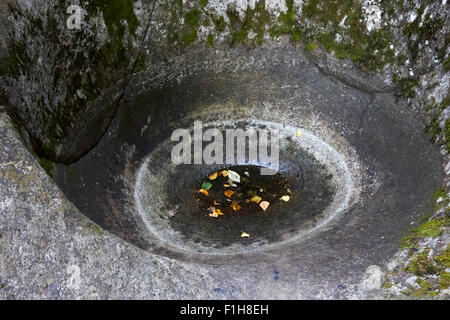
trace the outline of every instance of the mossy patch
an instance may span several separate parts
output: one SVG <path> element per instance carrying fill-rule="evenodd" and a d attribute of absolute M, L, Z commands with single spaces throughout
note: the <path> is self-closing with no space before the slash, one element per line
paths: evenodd
<path fill-rule="evenodd" d="M 423 279 L 419 278 L 415 282 L 421 287 L 418 289 L 410 289 L 404 292 L 404 294 L 417 298 L 419 298 L 425 295 L 428 295 L 432 297 L 437 295 L 439 293 L 431 283 Z"/>
<path fill-rule="evenodd" d="M 104 0 L 89 0 L 85 2 L 84 6 L 90 14 L 97 15 L 101 11 L 104 21 L 110 35 L 114 37 L 125 35 L 125 29 L 128 28 L 128 31 L 134 36 L 136 36 L 136 30 L 140 23 L 135 14 L 134 9 L 134 4 L 137 0 L 122 0 L 118 1 Z"/>
<path fill-rule="evenodd" d="M 105 230 L 104 232 L 103 228 L 96 224 L 92 223 L 88 223 L 84 226 L 87 228 L 95 231 L 96 232 L 101 235 L 105 234 Z"/>
<path fill-rule="evenodd" d="M 199 10 L 195 9 L 194 9 L 187 12 L 186 13 L 184 17 L 185 19 L 185 28 L 183 32 L 182 39 L 183 43 L 187 46 L 191 44 L 198 39 L 198 29 L 200 25 L 199 21 L 200 21 L 201 14 Z"/>
<path fill-rule="evenodd" d="M 411 234 L 407 236 L 402 240 L 401 245 L 406 248 L 414 247 L 418 240 L 428 237 L 434 238 L 439 236 L 444 232 L 443 227 L 450 227 L 450 218 L 446 217 L 441 217 L 428 221 L 424 223 L 418 228 L 412 231 Z"/>
<path fill-rule="evenodd" d="M 38 161 L 40 165 L 46 172 L 50 177 L 53 177 L 54 172 L 55 168 L 55 164 L 51 161 L 44 158 L 39 158 Z"/>
<path fill-rule="evenodd" d="M 419 77 L 409 76 L 411 77 L 399 77 L 395 74 L 392 79 L 394 84 L 396 84 L 396 88 L 394 93 L 396 97 L 407 98 L 413 98 L 415 97 L 415 93 L 414 88 L 418 85 L 419 81 Z"/>
<path fill-rule="evenodd" d="M 308 27 L 304 29 L 305 40 L 309 42 L 316 42 L 320 44 L 329 52 L 333 52 L 337 58 L 349 58 L 362 70 L 366 72 L 370 72 L 381 69 L 385 65 L 394 61 L 394 52 L 389 46 L 392 38 L 387 25 L 380 29 L 367 32 L 364 20 L 361 2 L 354 0 L 335 1 L 331 0 L 310 0 L 304 2 L 303 9 L 304 17 L 313 22 L 313 27 Z M 338 33 L 342 39 L 338 41 L 335 38 Z"/>
<path fill-rule="evenodd" d="M 294 0 L 286 0 L 285 5 L 286 3 L 287 10 L 285 13 L 281 13 L 278 19 L 279 23 L 278 25 L 272 27 L 269 32 L 272 37 L 277 37 L 281 35 L 289 35 L 291 42 L 295 43 L 300 41 L 302 37 L 301 29 L 300 28 L 300 24 L 298 20 L 294 6 Z"/>
<path fill-rule="evenodd" d="M 405 291 L 404 294 L 419 298 L 425 295 L 432 296 L 436 296 L 441 291 L 449 288 L 450 282 L 450 273 L 446 271 L 450 266 L 450 246 L 447 246 L 445 250 L 439 255 L 431 259 L 429 255 L 430 253 L 430 249 L 426 249 L 422 252 L 416 254 L 411 257 L 411 261 L 405 269 L 405 271 L 410 272 L 418 276 L 416 283 L 421 287 L 418 289 L 412 288 Z M 438 279 L 433 281 L 429 276 L 432 275 Z"/>
<path fill-rule="evenodd" d="M 233 45 L 238 43 L 255 44 L 260 44 L 262 43 L 268 26 L 271 20 L 271 15 L 265 8 L 265 1 L 263 0 L 256 3 L 254 10 L 248 5 L 245 12 L 245 16 L 241 19 L 236 9 L 231 6 L 228 7 L 227 11 L 227 15 L 230 21 L 229 25 L 230 33 L 231 33 L 230 44 Z"/>
<path fill-rule="evenodd" d="M 422 276 L 436 273 L 437 270 L 433 264 L 431 259 L 429 257 L 430 250 L 426 248 L 423 252 L 417 253 L 413 255 L 410 262 L 407 266 L 405 270 L 418 276 Z"/>

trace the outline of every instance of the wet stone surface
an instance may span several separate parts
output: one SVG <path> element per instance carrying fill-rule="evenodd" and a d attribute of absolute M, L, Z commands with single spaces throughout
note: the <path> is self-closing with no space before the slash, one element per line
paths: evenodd
<path fill-rule="evenodd" d="M 183 166 L 179 168 L 169 181 L 166 189 L 169 196 L 169 202 L 179 209 L 176 214 L 170 220 L 170 228 L 181 233 L 185 239 L 209 247 L 220 248 L 236 243 L 248 244 L 253 243 L 266 244 L 284 240 L 294 235 L 316 216 L 320 214 L 331 201 L 335 192 L 330 183 L 331 175 L 315 160 L 303 152 L 297 152 L 304 155 L 297 158 L 304 166 L 292 165 L 273 175 L 261 175 L 261 167 L 249 165 L 233 166 L 210 172 L 202 179 L 188 177 L 183 174 Z M 223 172 L 230 170 L 240 175 L 240 182 L 232 181 L 227 173 L 225 178 Z M 247 233 L 251 236 L 247 238 L 241 237 L 242 233 Z M 203 172 L 203 170 L 193 170 L 189 168 L 190 172 Z"/>

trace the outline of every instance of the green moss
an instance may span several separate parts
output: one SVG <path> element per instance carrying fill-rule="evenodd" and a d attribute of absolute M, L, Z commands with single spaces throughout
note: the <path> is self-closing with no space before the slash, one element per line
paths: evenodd
<path fill-rule="evenodd" d="M 263 0 L 256 3 L 254 10 L 247 6 L 244 18 L 241 20 L 237 11 L 233 8 L 229 7 L 227 10 L 227 15 L 230 21 L 229 26 L 231 34 L 230 44 L 233 45 L 237 43 L 256 44 L 261 44 L 263 41 L 267 25 L 270 23 L 271 17 L 270 13 L 265 8 L 265 1 Z M 250 31 L 256 33 L 253 39 L 248 38 Z"/>
<path fill-rule="evenodd" d="M 410 295 L 416 298 L 419 298 L 425 295 L 434 296 L 435 296 L 440 292 L 436 290 L 432 284 L 425 280 L 420 278 L 419 278 L 415 281 L 419 284 L 420 288 L 418 289 L 411 289 L 406 292 L 407 295 Z"/>
<path fill-rule="evenodd" d="M 141 54 L 139 54 L 136 60 L 133 72 L 138 72 L 144 70 L 147 66 L 146 62 L 146 58 L 145 55 Z"/>
<path fill-rule="evenodd" d="M 55 166 L 55 164 L 51 161 L 43 158 L 39 158 L 38 161 L 41 166 L 46 172 L 50 177 L 53 177 Z"/>
<path fill-rule="evenodd" d="M 434 258 L 435 262 L 436 262 L 440 269 L 444 270 L 450 268 L 450 245 L 447 245 L 446 249 L 439 255 Z"/>
<path fill-rule="evenodd" d="M 183 32 L 182 39 L 183 43 L 187 46 L 191 44 L 197 40 L 198 36 L 198 34 L 199 22 L 201 14 L 199 10 L 195 9 L 194 9 L 187 12 L 184 17 L 185 19 L 185 27 Z"/>
<path fill-rule="evenodd" d="M 444 290 L 449 288 L 450 284 L 450 272 L 444 272 L 440 274 L 440 277 L 438 281 L 438 286 L 439 290 Z"/>
<path fill-rule="evenodd" d="M 123 36 L 127 27 L 123 22 L 125 20 L 128 26 L 128 30 L 134 37 L 136 34 L 136 30 L 139 25 L 139 21 L 136 16 L 134 10 L 134 4 L 137 0 L 122 0 L 118 1 L 104 0 L 88 0 L 85 5 L 86 10 L 90 13 L 97 14 L 99 10 L 101 11 L 107 28 L 110 35 L 115 37 L 116 35 Z"/>
<path fill-rule="evenodd" d="M 385 281 L 382 286 L 383 289 L 388 289 L 392 287 L 393 285 L 391 282 L 387 281 Z"/>
<path fill-rule="evenodd" d="M 450 246 L 446 246 L 448 247 L 439 255 L 432 260 L 428 257 L 430 250 L 427 249 L 420 253 L 415 254 L 405 270 L 406 271 L 411 272 L 418 276 L 417 282 L 421 288 L 418 289 L 409 289 L 404 293 L 418 298 L 424 295 L 435 296 L 442 290 L 444 290 L 448 288 L 450 284 L 450 273 L 446 271 L 450 266 Z M 429 275 L 433 275 L 438 276 L 437 283 L 429 283 L 424 277 Z"/>
<path fill-rule="evenodd" d="M 92 223 L 88 223 L 87 222 L 86 227 L 93 230 L 98 233 L 102 235 L 105 233 L 103 229 L 103 228 L 96 224 Z"/>
<path fill-rule="evenodd" d="M 396 88 L 394 93 L 397 97 L 406 98 L 413 98 L 415 97 L 415 93 L 414 88 L 418 85 L 419 81 L 419 77 L 411 77 L 399 78 L 396 76 L 393 77 L 393 81 L 396 85 Z"/>
<path fill-rule="evenodd" d="M 294 6 L 294 0 L 286 0 L 286 4 L 287 10 L 285 13 L 281 13 L 278 19 L 278 24 L 270 28 L 269 33 L 272 37 L 278 37 L 282 35 L 290 35 L 290 41 L 294 43 L 298 42 L 302 40 L 302 34 L 299 22 L 297 18 Z"/>
<path fill-rule="evenodd" d="M 429 258 L 429 254 L 430 250 L 426 248 L 423 252 L 417 253 L 413 255 L 410 262 L 407 266 L 405 270 L 414 274 L 418 276 L 422 276 L 436 273 L 436 269 L 432 262 Z"/>
<path fill-rule="evenodd" d="M 307 50 L 312 51 L 316 49 L 317 49 L 318 45 L 315 43 L 313 42 L 308 44 L 305 47 Z"/>
<path fill-rule="evenodd" d="M 389 48 L 391 37 L 387 27 L 369 32 L 367 32 L 362 12 L 361 2 L 356 0 L 345 0 L 341 1 L 325 0 L 310 0 L 304 2 L 303 9 L 304 17 L 313 22 L 313 27 L 307 27 L 304 29 L 305 37 L 308 42 L 318 42 L 329 52 L 334 51 L 336 58 L 351 58 L 354 63 L 362 70 L 366 72 L 372 72 L 380 69 L 386 64 L 395 61 L 394 51 Z M 339 42 L 335 42 L 335 35 L 339 33 L 343 39 Z M 344 29 L 340 24 L 346 16 L 345 25 Z"/>
<path fill-rule="evenodd" d="M 443 64 L 444 68 L 444 70 L 449 71 L 450 71 L 450 57 L 449 57 L 445 59 Z"/>
<path fill-rule="evenodd" d="M 416 244 L 418 240 L 428 237 L 436 237 L 440 236 L 443 232 L 443 228 L 450 226 L 450 217 L 440 217 L 435 219 L 428 221 L 424 223 L 418 228 L 412 231 L 410 235 L 406 236 L 401 242 L 401 245 L 406 248 L 412 247 Z"/>
<path fill-rule="evenodd" d="M 213 47 L 214 45 L 214 36 L 211 34 L 210 33 L 207 37 L 207 42 L 209 45 L 209 46 Z"/>
<path fill-rule="evenodd" d="M 213 22 L 215 26 L 217 31 L 219 32 L 223 32 L 226 28 L 227 25 L 223 17 L 222 16 L 218 18 L 213 18 Z"/>
<path fill-rule="evenodd" d="M 200 0 L 200 3 L 201 7 L 206 7 L 208 3 L 208 0 Z"/>
<path fill-rule="evenodd" d="M 416 19 L 410 23 L 404 24 L 403 31 L 408 40 L 407 44 L 411 55 L 412 63 L 416 61 L 419 55 L 420 46 L 424 46 L 426 41 L 431 41 L 435 38 L 437 33 L 441 32 L 444 25 L 444 21 L 438 17 L 431 18 L 430 13 L 426 13 L 424 17 L 423 16 L 426 4 L 422 4 L 420 8 L 417 11 Z"/>

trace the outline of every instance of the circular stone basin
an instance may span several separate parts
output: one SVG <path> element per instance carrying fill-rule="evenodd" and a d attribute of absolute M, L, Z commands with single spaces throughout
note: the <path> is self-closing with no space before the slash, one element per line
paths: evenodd
<path fill-rule="evenodd" d="M 276 265 L 286 281 L 298 282 L 306 278 L 310 281 L 341 281 L 372 264 L 380 265 L 397 251 L 399 241 L 411 227 L 411 222 L 418 221 L 432 208 L 432 194 L 443 182 L 438 150 L 424 133 L 424 119 L 412 110 L 407 103 L 387 93 L 349 84 L 323 73 L 303 55 L 300 48 L 281 48 L 237 49 L 221 52 L 204 50 L 184 55 L 167 63 L 155 64 L 152 69 L 134 76 L 108 132 L 93 150 L 77 162 L 68 166 L 57 165 L 55 180 L 68 197 L 82 212 L 106 229 L 138 247 L 163 256 L 197 263 L 251 265 L 254 272 L 273 272 L 271 265 Z M 201 121 L 204 128 L 215 128 L 225 135 L 227 129 L 279 130 L 280 136 L 278 165 L 248 159 L 214 164 L 176 164 L 170 159 L 175 142 L 171 140 L 172 133 L 179 128 L 193 133 L 196 121 Z M 273 199 L 266 212 L 255 205 L 253 210 L 235 214 L 227 212 L 215 219 L 199 203 L 199 191 L 206 177 L 220 170 L 233 168 L 245 177 L 241 169 L 248 169 L 251 178 L 260 167 L 277 170 L 292 193 L 288 201 Z M 269 189 L 271 179 L 262 182 Z M 250 238 L 240 237 L 244 231 Z"/>
<path fill-rule="evenodd" d="M 138 171 L 135 189 L 135 199 L 139 213 L 148 230 L 159 239 L 184 251 L 224 255 L 266 249 L 300 238 L 324 225 L 336 217 L 348 206 L 351 197 L 357 197 L 357 192 L 351 190 L 353 182 L 350 172 L 343 158 L 335 150 L 305 129 L 301 130 L 301 137 L 297 136 L 298 128 L 259 120 L 248 121 L 240 120 L 208 123 L 205 128 L 218 128 L 224 133 L 233 128 L 272 130 L 276 128 L 280 132 L 279 149 L 279 163 L 278 174 L 275 170 L 267 172 L 275 175 L 262 175 L 260 163 L 236 163 L 226 168 L 241 174 L 241 183 L 235 183 L 219 176 L 215 180 L 205 179 L 215 172 L 219 172 L 225 169 L 221 164 L 176 164 L 162 159 L 169 159 L 174 143 L 169 140 L 161 142 L 155 150 L 148 155 Z M 216 206 L 225 213 L 229 213 L 230 204 L 236 203 L 242 208 L 242 214 L 229 214 L 222 216 L 217 221 L 209 216 L 208 208 L 214 205 L 214 199 L 221 204 Z M 245 202 L 244 192 L 251 191 L 272 204 L 265 212 L 257 205 L 258 210 Z M 200 192 L 202 184 L 210 181 L 211 185 L 207 195 Z M 281 196 L 288 195 L 287 188 L 292 193 L 288 202 L 280 201 Z M 247 178 L 251 187 L 240 189 Z M 229 197 L 224 196 L 226 189 L 236 193 Z M 240 238 L 243 232 L 250 234 L 250 238 Z M 173 210 L 178 208 L 177 214 L 171 217 Z M 249 155 L 249 144 L 244 151 Z M 265 191 L 269 189 L 272 193 L 268 195 Z M 257 181 L 250 180 L 253 176 Z"/>

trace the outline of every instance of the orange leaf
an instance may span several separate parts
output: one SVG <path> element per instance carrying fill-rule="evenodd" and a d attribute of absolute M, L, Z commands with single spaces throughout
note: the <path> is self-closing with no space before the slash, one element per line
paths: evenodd
<path fill-rule="evenodd" d="M 241 209 L 241 207 L 238 203 L 234 202 L 231 204 L 232 209 L 235 211 L 237 211 Z"/>
<path fill-rule="evenodd" d="M 219 175 L 221 175 L 225 177 L 229 176 L 228 175 L 228 170 L 224 170 L 220 172 Z"/>
<path fill-rule="evenodd" d="M 205 196 L 209 196 L 209 195 L 208 191 L 204 190 L 205 189 L 201 189 L 197 192 L 199 192 L 205 195 Z"/>
<path fill-rule="evenodd" d="M 209 176 L 210 181 L 211 180 L 215 180 L 217 178 L 218 174 L 216 171 L 215 173 Z"/>
<path fill-rule="evenodd" d="M 234 191 L 230 190 L 226 190 L 224 193 L 225 196 L 229 198 L 234 194 Z"/>

